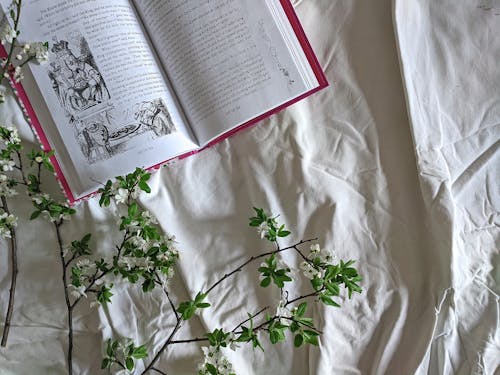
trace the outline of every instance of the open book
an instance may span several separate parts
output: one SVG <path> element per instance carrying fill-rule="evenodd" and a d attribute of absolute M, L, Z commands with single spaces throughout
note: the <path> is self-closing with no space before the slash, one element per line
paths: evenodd
<path fill-rule="evenodd" d="M 92 193 L 109 178 L 130 172 L 137 166 L 149 168 L 173 158 L 199 150 L 327 86 L 327 82 L 288 0 L 23 0 L 24 10 L 21 19 L 21 40 L 49 41 L 49 63 L 32 66 L 18 92 L 45 149 L 55 149 L 54 163 L 59 178 L 68 198 L 72 202 Z M 0 0 L 4 10 L 11 0 Z"/>

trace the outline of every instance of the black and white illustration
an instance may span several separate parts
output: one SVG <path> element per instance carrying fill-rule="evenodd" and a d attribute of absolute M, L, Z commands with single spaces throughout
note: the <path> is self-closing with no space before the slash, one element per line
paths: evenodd
<path fill-rule="evenodd" d="M 78 117 L 71 120 L 80 150 L 90 165 L 101 160 L 106 160 L 133 148 L 144 146 L 144 141 L 148 141 L 177 132 L 168 109 L 161 98 L 149 101 L 145 101 L 132 106 L 130 111 L 124 113 L 117 111 L 112 105 L 94 107 L 91 111 L 87 110 L 80 113 Z"/>
<path fill-rule="evenodd" d="M 80 32 L 76 31 L 68 34 L 66 38 L 59 40 L 55 37 L 54 39 L 49 60 L 49 69 L 48 74 L 60 103 L 64 110 L 67 117 L 73 117 L 79 113 L 99 104 L 103 103 L 110 99 L 110 95 L 106 84 L 91 52 L 87 42 Z"/>

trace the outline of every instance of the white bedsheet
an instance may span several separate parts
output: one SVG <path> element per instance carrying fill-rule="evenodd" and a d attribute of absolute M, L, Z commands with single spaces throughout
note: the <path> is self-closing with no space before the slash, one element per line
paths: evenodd
<path fill-rule="evenodd" d="M 364 1 L 304 0 L 294 2 L 299 16 L 332 86 L 275 116 L 199 154 L 171 164 L 152 177 L 153 193 L 141 199 L 159 218 L 162 226 L 177 237 L 182 256 L 174 288 L 177 303 L 207 286 L 245 258 L 267 248 L 247 222 L 253 204 L 277 214 L 294 232 L 288 242 L 318 236 L 322 245 L 335 250 L 340 258 L 355 259 L 363 278 L 363 293 L 343 302 L 341 310 L 315 305 L 310 311 L 323 334 L 320 346 L 294 349 L 292 343 L 265 346 L 266 354 L 248 347 L 228 355 L 238 375 L 421 374 L 465 374 L 490 375 L 500 372 L 500 346 L 498 298 L 500 279 L 499 229 L 500 49 L 500 5 L 491 0 L 460 2 L 449 0 L 396 0 Z M 28 222 L 31 205 L 19 196 L 14 207 L 19 216 L 20 271 L 9 348 L 0 350 L 0 375 L 65 374 L 66 323 L 60 266 L 50 225 L 42 221 Z M 115 334 L 133 338 L 157 348 L 174 322 L 160 293 L 143 296 L 139 289 L 118 287 L 109 311 L 84 308 L 76 311 L 75 361 L 77 374 L 99 374 L 103 340 Z M 189 338 L 220 326 L 231 327 L 258 307 L 276 304 L 276 297 L 259 288 L 256 270 L 252 268 L 226 283 L 209 300 L 214 306 L 184 327 L 177 337 Z M 93 200 L 78 206 L 79 213 L 63 233 L 67 242 L 90 231 L 96 233 L 93 243 L 103 253 L 114 244 L 108 230 L 115 223 L 111 215 Z M 164 355 L 158 367 L 172 375 L 193 374 L 202 354 L 198 345 L 176 345 Z M 0 256 L 0 317 L 3 322 L 8 296 L 9 279 L 6 244 L 2 241 Z M 3 120 L 20 126 L 26 139 L 34 138 L 11 98 L 1 108 Z M 300 260 L 288 253 L 284 258 L 295 267 Z M 308 292 L 308 284 L 296 285 L 296 293 Z"/>

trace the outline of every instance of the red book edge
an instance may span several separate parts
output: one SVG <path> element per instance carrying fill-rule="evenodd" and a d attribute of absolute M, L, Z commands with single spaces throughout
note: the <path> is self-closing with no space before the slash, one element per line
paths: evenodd
<path fill-rule="evenodd" d="M 164 161 L 146 169 L 155 170 L 172 160 L 179 159 L 183 159 L 189 156 L 197 153 L 222 141 L 238 132 L 251 126 L 264 119 L 280 112 L 286 108 L 328 86 L 328 82 L 320 64 L 309 42 L 293 7 L 290 0 L 280 0 L 283 9 L 289 20 L 299 42 L 314 73 L 319 83 L 319 86 L 277 107 L 254 118 L 223 134 L 201 149 L 189 152 L 173 158 Z M 15 82 L 11 74 L 10 83 L 14 92 L 18 99 L 24 114 L 28 122 L 35 132 L 44 152 L 50 152 L 52 148 L 44 132 L 37 116 L 21 83 Z M 97 192 L 92 193 L 77 199 L 76 200 L 63 173 L 59 163 L 54 154 L 49 158 L 55 170 L 55 174 L 66 197 L 70 205 L 94 196 Z M 7 58 L 8 54 L 3 45 L 0 45 L 0 58 Z"/>

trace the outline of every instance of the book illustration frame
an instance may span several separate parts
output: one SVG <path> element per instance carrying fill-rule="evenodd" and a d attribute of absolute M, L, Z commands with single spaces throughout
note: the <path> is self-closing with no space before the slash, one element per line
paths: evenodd
<path fill-rule="evenodd" d="M 48 75 L 60 104 L 65 113 L 66 117 L 73 118 L 79 113 L 100 104 L 110 100 L 111 96 L 106 84 L 89 46 L 87 41 L 80 31 L 73 31 L 66 34 L 64 39 L 53 38 L 53 44 L 49 60 Z"/>

